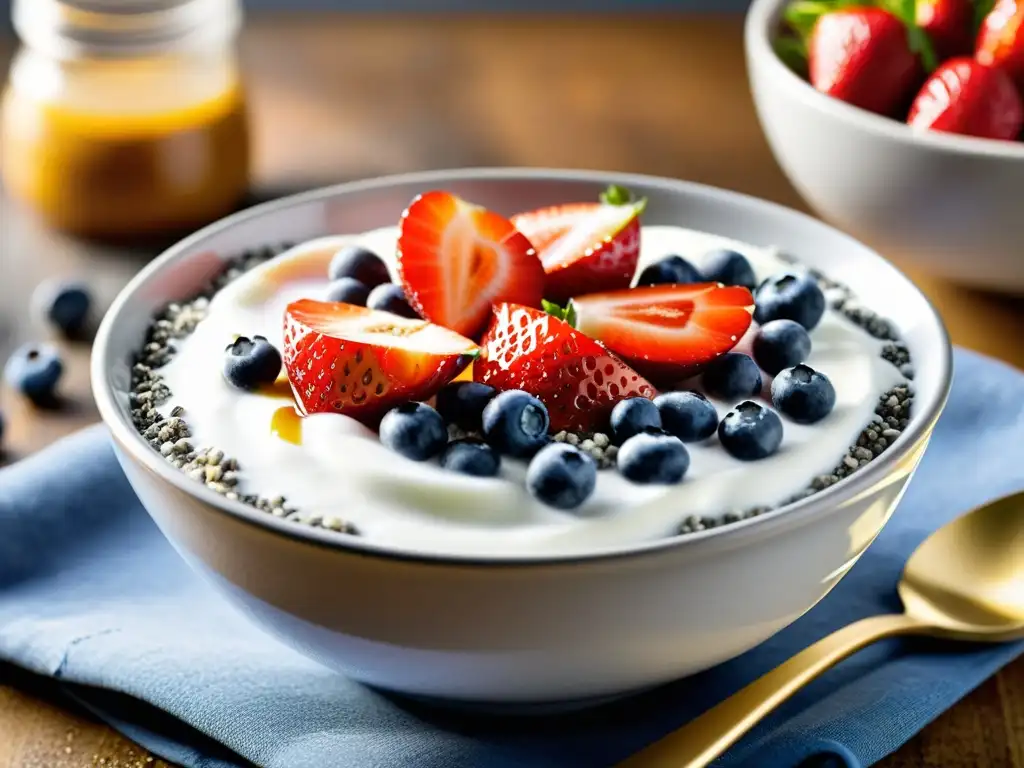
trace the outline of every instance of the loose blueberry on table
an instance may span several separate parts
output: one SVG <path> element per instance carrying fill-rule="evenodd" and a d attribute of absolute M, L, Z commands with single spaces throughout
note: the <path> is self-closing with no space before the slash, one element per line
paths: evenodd
<path fill-rule="evenodd" d="M 64 372 L 64 366 L 59 352 L 56 347 L 49 344 L 34 344 L 30 343 L 18 348 L 7 361 L 4 368 L 4 379 L 11 388 L 17 391 L 34 404 L 39 406 L 51 404 L 56 398 L 57 386 Z"/>
<path fill-rule="evenodd" d="M 33 306 L 46 322 L 64 336 L 70 338 L 80 337 L 85 332 L 93 302 L 91 292 L 88 286 L 82 282 L 59 280 L 47 280 L 37 286 L 32 298 Z"/>

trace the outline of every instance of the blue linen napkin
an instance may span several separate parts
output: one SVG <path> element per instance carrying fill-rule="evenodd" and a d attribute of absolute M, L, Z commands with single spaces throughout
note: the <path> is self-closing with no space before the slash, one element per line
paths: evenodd
<path fill-rule="evenodd" d="M 604 768 L 678 726 L 827 633 L 866 615 L 900 609 L 894 588 L 906 556 L 936 527 L 976 505 L 1024 487 L 1024 374 L 993 360 L 958 350 L 953 395 L 918 474 L 891 522 L 849 575 L 812 611 L 758 648 L 697 676 L 594 711 L 554 718 L 487 718 L 447 712 L 400 700 L 360 686 L 301 657 L 252 627 L 187 569 L 145 514 L 116 464 L 103 427 L 89 429 L 0 473 L 0 659 L 53 679 L 52 683 L 123 733 L 163 757 L 191 768 L 232 768 L 252 762 L 268 768 L 326 768 L 331 766 L 421 768 Z M 949 706 L 1024 650 L 1024 643 L 996 646 L 942 644 L 911 639 L 880 643 L 846 662 L 803 690 L 714 765 L 792 768 L 798 764 L 866 766 L 889 754 Z"/>

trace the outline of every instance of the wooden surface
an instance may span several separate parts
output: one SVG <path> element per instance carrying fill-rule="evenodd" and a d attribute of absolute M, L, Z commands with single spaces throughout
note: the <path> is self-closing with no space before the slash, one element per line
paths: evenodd
<path fill-rule="evenodd" d="M 802 203 L 778 170 L 760 133 L 746 87 L 739 18 L 484 18 L 314 19 L 262 17 L 251 21 L 243 39 L 243 54 L 253 96 L 257 153 L 255 188 L 261 197 L 336 181 L 405 170 L 480 165 L 560 166 L 634 171 L 695 180 L 746 192 L 802 209 Z M 82 274 L 107 302 L 153 252 L 83 245 L 48 232 L 0 198 L 0 359 L 18 342 L 41 336 L 28 314 L 30 290 L 45 276 Z M 883 763 L 886 768 L 1024 768 L 1024 658 L 987 682 Z M 63 768 L 155 765 L 138 748 L 81 715 L 24 692 L 32 681 L 0 679 L 0 768 Z M 1010 329 L 1024 326 L 1024 302 L 967 291 L 908 268 L 942 313 L 956 342 L 1024 367 L 1024 345 Z M 96 418 L 87 385 L 87 346 L 67 346 L 69 407 L 60 413 L 34 413 L 5 392 L 1 401 L 8 417 L 7 460 L 13 460 Z"/>

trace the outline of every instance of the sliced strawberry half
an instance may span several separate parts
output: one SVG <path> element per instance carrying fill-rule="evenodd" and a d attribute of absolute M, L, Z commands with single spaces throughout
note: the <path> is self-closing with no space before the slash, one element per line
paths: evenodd
<path fill-rule="evenodd" d="M 397 259 L 400 278 L 411 304 L 423 317 L 466 336 L 476 337 L 486 327 L 492 302 L 509 301 L 538 307 L 543 293 L 544 271 L 529 240 L 507 220 L 496 214 L 443 191 L 432 191 L 415 198 L 401 217 Z"/>
<path fill-rule="evenodd" d="M 513 217 L 512 222 L 530 241 L 536 249 L 547 276 L 544 294 L 547 299 L 562 302 L 573 296 L 592 292 L 627 288 L 632 282 L 639 258 L 641 229 L 639 218 L 645 206 L 645 201 L 632 201 L 628 192 L 618 187 L 611 187 L 602 197 L 602 202 L 585 202 L 557 205 L 519 214 Z"/>
<path fill-rule="evenodd" d="M 594 340 L 584 335 L 566 322 L 540 310 L 516 304 L 502 303 L 494 306 L 493 319 L 482 344 L 484 352 L 473 367 L 475 380 L 502 390 L 521 389 L 539 398 L 548 408 L 552 430 L 596 431 L 605 428 L 612 408 L 621 400 L 633 397 L 653 398 L 656 394 L 655 388 L 634 370 Z"/>
<path fill-rule="evenodd" d="M 754 302 L 751 292 L 742 286 L 726 287 L 716 283 L 652 286 L 579 297 L 573 300 L 577 328 L 584 334 L 600 341 L 637 370 L 657 381 L 676 382 L 691 375 L 704 365 L 735 347 L 751 325 Z"/>
<path fill-rule="evenodd" d="M 409 400 L 426 400 L 458 375 L 480 351 L 475 343 L 450 330 L 424 320 L 403 318 L 393 314 L 352 305 L 304 299 L 288 305 L 284 317 L 284 362 L 295 398 L 303 415 L 325 412 L 342 413 L 364 421 L 371 421 L 393 406 Z"/>

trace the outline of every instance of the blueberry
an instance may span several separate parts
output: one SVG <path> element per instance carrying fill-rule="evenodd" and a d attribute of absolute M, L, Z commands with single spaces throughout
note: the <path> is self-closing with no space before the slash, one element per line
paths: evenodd
<path fill-rule="evenodd" d="M 280 374 L 283 360 L 277 349 L 263 336 L 255 336 L 251 339 L 241 336 L 226 347 L 223 368 L 223 375 L 228 382 L 239 389 L 248 390 L 255 390 L 262 386 L 272 384 Z"/>
<path fill-rule="evenodd" d="M 761 326 L 778 319 L 791 319 L 810 331 L 820 322 L 825 310 L 825 297 L 815 279 L 807 273 L 787 271 L 773 276 L 763 282 L 757 289 L 755 296 L 755 309 L 754 318 Z"/>
<path fill-rule="evenodd" d="M 710 438 L 715 432 L 718 426 L 719 419 L 716 407 L 701 394 L 696 392 L 670 392 L 658 396 L 653 402 L 659 410 L 663 427 L 667 433 L 675 436 L 684 442 L 698 442 Z"/>
<path fill-rule="evenodd" d="M 681 440 L 674 436 L 645 433 L 641 433 L 632 437 L 623 444 L 618 454 L 617 463 L 619 472 L 631 482 L 646 484 L 675 484 L 681 482 L 690 465 L 689 453 Z"/>
<path fill-rule="evenodd" d="M 385 263 L 378 255 L 366 248 L 352 245 L 341 248 L 334 256 L 329 264 L 328 275 L 330 280 L 335 281 L 343 277 L 349 277 L 359 281 L 370 289 L 391 281 L 390 273 Z"/>
<path fill-rule="evenodd" d="M 719 249 L 706 254 L 702 266 L 702 272 L 708 281 L 719 282 L 729 286 L 741 286 L 753 290 L 756 285 L 756 276 L 748 260 L 740 253 L 726 249 Z"/>
<path fill-rule="evenodd" d="M 488 385 L 471 381 L 462 381 L 448 384 L 438 392 L 436 399 L 436 408 L 448 424 L 457 424 L 461 429 L 477 431 L 481 430 L 484 407 L 496 396 L 496 390 Z"/>
<path fill-rule="evenodd" d="M 63 363 L 57 349 L 50 344 L 26 344 L 15 351 L 5 364 L 4 377 L 9 386 L 18 391 L 34 403 L 39 404 L 48 403 L 54 399 L 57 385 L 63 373 Z"/>
<path fill-rule="evenodd" d="M 810 335 L 804 327 L 793 320 L 779 319 L 767 323 L 758 330 L 753 342 L 754 358 L 762 370 L 774 376 L 784 369 L 802 363 L 809 356 L 812 346 Z"/>
<path fill-rule="evenodd" d="M 500 468 L 500 456 L 492 447 L 481 441 L 468 439 L 451 442 L 444 450 L 440 458 L 441 466 L 446 469 L 468 475 L 483 477 L 491 477 L 496 476 Z"/>
<path fill-rule="evenodd" d="M 65 336 L 70 337 L 80 336 L 84 333 L 92 304 L 92 296 L 88 286 L 79 282 L 69 282 L 61 280 L 50 280 L 42 282 L 36 289 L 32 298 L 33 307 L 48 323 Z"/>
<path fill-rule="evenodd" d="M 720 442 L 727 452 L 737 459 L 748 461 L 762 459 L 776 452 L 781 444 L 783 436 L 783 425 L 779 416 L 773 411 L 751 401 L 744 401 L 726 415 L 719 426 L 718 431 Z"/>
<path fill-rule="evenodd" d="M 371 309 L 385 311 L 407 318 L 419 318 L 419 316 L 411 306 L 401 286 L 394 284 L 387 283 L 379 285 L 371 290 L 365 304 Z"/>
<path fill-rule="evenodd" d="M 704 277 L 694 266 L 679 255 L 670 255 L 648 266 L 641 274 L 637 286 L 668 284 L 687 284 L 704 282 Z"/>
<path fill-rule="evenodd" d="M 361 306 L 365 306 L 370 292 L 366 285 L 351 277 L 341 277 L 330 283 L 324 299 L 329 302 L 338 302 Z"/>
<path fill-rule="evenodd" d="M 836 395 L 833 385 L 825 375 L 805 365 L 798 365 L 781 371 L 772 383 L 772 401 L 776 408 L 795 422 L 803 424 L 811 424 L 819 421 L 831 413 L 835 405 Z"/>
<path fill-rule="evenodd" d="M 662 421 L 657 406 L 648 399 L 635 397 L 623 400 L 616 404 L 611 413 L 610 422 L 612 433 L 617 443 L 621 444 L 630 438 L 648 428 L 662 428 Z"/>
<path fill-rule="evenodd" d="M 574 446 L 562 443 L 553 443 L 540 450 L 529 464 L 526 479 L 527 489 L 533 496 L 546 505 L 565 510 L 574 509 L 584 503 L 592 494 L 596 485 L 597 468 L 593 459 Z"/>
<path fill-rule="evenodd" d="M 703 374 L 702 381 L 705 388 L 710 395 L 726 400 L 734 400 L 741 397 L 753 396 L 760 392 L 762 384 L 760 372 L 756 364 L 749 356 L 738 353 L 728 353 L 721 356 L 708 365 Z"/>
<path fill-rule="evenodd" d="M 447 431 L 443 420 L 437 411 L 424 403 L 416 402 L 407 402 L 387 412 L 381 421 L 379 432 L 381 443 L 390 449 L 409 459 L 416 461 L 425 461 L 439 454 L 447 445 Z"/>
<path fill-rule="evenodd" d="M 510 390 L 499 394 L 487 404 L 482 413 L 482 426 L 486 440 L 501 453 L 522 458 L 530 457 L 549 442 L 548 438 L 549 418 L 547 409 L 539 399 L 525 392 L 517 390 Z"/>

